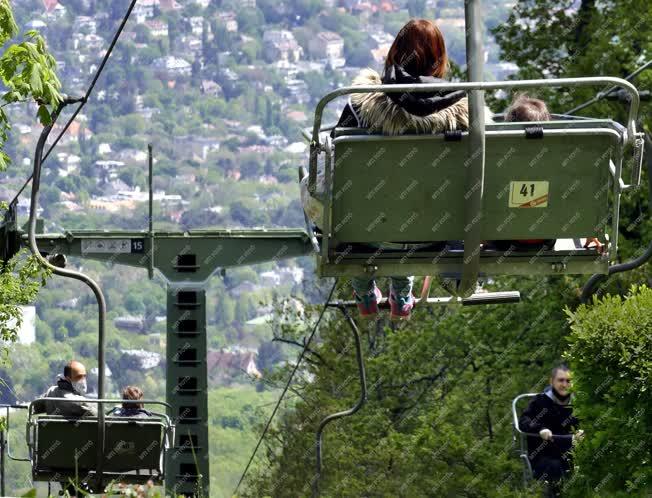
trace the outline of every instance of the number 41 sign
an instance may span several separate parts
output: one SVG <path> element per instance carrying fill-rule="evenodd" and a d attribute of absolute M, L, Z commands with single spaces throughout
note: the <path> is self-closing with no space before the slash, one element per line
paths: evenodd
<path fill-rule="evenodd" d="M 510 181 L 509 208 L 543 208 L 548 206 L 549 181 Z"/>

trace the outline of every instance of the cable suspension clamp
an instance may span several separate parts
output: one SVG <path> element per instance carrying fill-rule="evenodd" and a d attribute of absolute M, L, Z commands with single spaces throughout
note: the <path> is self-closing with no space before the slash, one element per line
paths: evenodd
<path fill-rule="evenodd" d="M 525 129 L 525 137 L 529 139 L 540 139 L 544 138 L 544 131 L 542 126 L 526 126 Z"/>
<path fill-rule="evenodd" d="M 456 130 L 448 130 L 444 132 L 444 140 L 447 141 L 461 141 L 462 139 L 462 130 L 454 129 Z"/>

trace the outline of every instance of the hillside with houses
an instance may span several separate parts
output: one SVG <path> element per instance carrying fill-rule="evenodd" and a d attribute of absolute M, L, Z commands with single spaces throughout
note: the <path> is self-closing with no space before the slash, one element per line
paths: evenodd
<path fill-rule="evenodd" d="M 434 19 L 445 34 L 456 75 L 464 60 L 464 6 L 456 0 L 139 0 L 93 95 L 43 167 L 40 214 L 49 233 L 75 229 L 147 229 L 148 219 L 147 144 L 154 146 L 154 229 L 182 231 L 204 228 L 245 227 L 302 227 L 304 223 L 297 182 L 297 168 L 307 162 L 307 147 L 300 130 L 311 125 L 315 105 L 326 92 L 349 83 L 363 67 L 380 68 L 398 30 L 411 16 Z M 223 415 L 215 415 L 212 428 L 234 444 L 213 458 L 241 462 L 251 444 L 255 393 L 268 399 L 279 374 L 294 358 L 297 348 L 274 340 L 280 327 L 303 330 L 311 317 L 311 305 L 322 301 L 325 292 L 314 275 L 314 261 L 308 257 L 225 271 L 212 277 L 207 285 L 209 354 L 207 358 L 212 405 L 221 410 L 218 392 L 232 397 Z M 128 383 L 142 386 L 148 399 L 164 398 L 166 315 L 165 281 L 158 275 L 150 282 L 145 271 L 73 259 L 70 264 L 87 272 L 100 282 L 108 301 L 107 377 L 111 393 Z M 65 360 L 75 356 L 90 365 L 92 391 L 96 367 L 96 307 L 92 296 L 81 286 L 53 278 L 29 309 L 12 356 L 16 368 L 0 372 L 6 384 L 0 387 L 0 398 L 6 402 L 26 401 L 46 391 Z M 12 0 L 21 31 L 41 31 L 55 57 L 65 94 L 83 95 L 127 7 L 128 0 Z M 5 108 L 14 123 L 6 149 L 13 163 L 0 177 L 0 200 L 10 201 L 31 172 L 34 148 L 40 129 L 34 107 L 15 104 Z M 499 60 L 499 49 L 487 30 L 485 58 L 487 79 L 504 79 L 518 69 Z M 506 19 L 515 0 L 486 0 L 488 29 Z M 22 225 L 29 211 L 29 197 L 24 193 L 17 204 Z M 326 112 L 325 123 L 336 120 L 345 102 L 341 99 Z M 230 483 L 238 476 L 214 473 L 216 491 Z M 290 310 L 297 320 L 282 324 L 278 316 Z M 246 424 L 237 417 L 247 412 Z M 63 130 L 58 123 L 52 136 Z"/>

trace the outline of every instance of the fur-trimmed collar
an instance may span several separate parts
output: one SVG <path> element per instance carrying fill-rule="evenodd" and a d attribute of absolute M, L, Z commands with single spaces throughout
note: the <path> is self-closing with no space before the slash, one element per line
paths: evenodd
<path fill-rule="evenodd" d="M 409 113 L 395 103 L 384 93 L 374 93 L 352 94 L 350 99 L 360 119 L 362 125 L 367 128 L 380 131 L 384 134 L 391 135 L 399 135 L 407 132 L 418 133 L 438 133 L 454 129 L 464 130 L 468 129 L 468 101 L 466 97 L 446 108 L 426 116 L 418 116 Z M 353 80 L 353 85 L 381 85 L 382 81 L 379 73 L 372 69 L 368 68 L 361 71 L 359 75 Z M 485 123 L 493 123 L 491 111 L 485 107 Z"/>

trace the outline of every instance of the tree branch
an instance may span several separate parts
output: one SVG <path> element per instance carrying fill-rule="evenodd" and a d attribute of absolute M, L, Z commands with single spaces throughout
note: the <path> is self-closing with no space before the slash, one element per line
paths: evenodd
<path fill-rule="evenodd" d="M 389 389 L 406 388 L 413 385 L 418 384 L 422 382 L 434 382 L 442 377 L 445 373 L 448 368 L 449 367 L 445 366 L 440 368 L 439 372 L 432 374 L 425 375 L 420 377 L 409 380 L 401 384 L 382 384 L 382 386 Z"/>
<path fill-rule="evenodd" d="M 305 343 L 300 343 L 299 341 L 287 339 L 278 336 L 274 336 L 271 342 L 280 342 L 296 346 L 301 348 L 305 348 Z M 326 362 L 320 354 L 310 348 L 306 348 L 306 352 L 309 353 L 318 359 L 321 364 L 325 366 L 331 370 L 333 370 L 331 366 Z M 307 357 L 305 361 L 310 361 Z M 314 361 L 311 363 L 316 364 Z"/>

